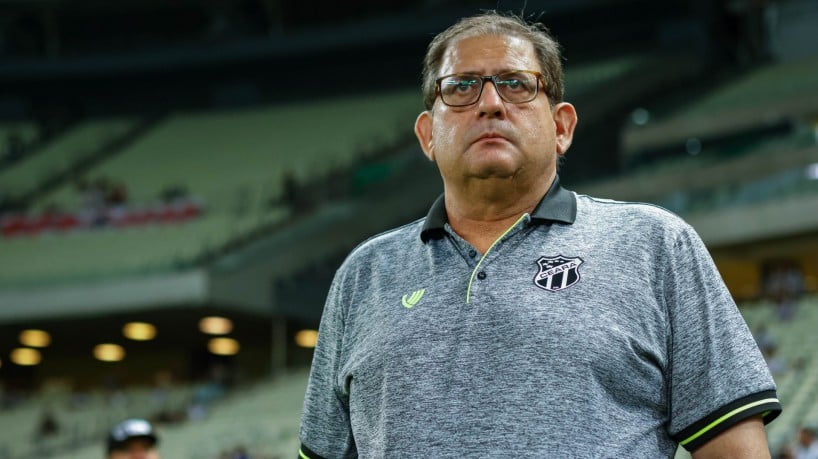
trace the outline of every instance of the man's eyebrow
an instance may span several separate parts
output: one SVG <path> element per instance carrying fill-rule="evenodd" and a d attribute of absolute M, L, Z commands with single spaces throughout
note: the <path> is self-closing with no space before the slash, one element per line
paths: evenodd
<path fill-rule="evenodd" d="M 496 70 L 490 73 L 485 72 L 478 70 L 468 70 L 453 72 L 447 75 L 461 74 L 472 75 L 486 76 L 491 75 L 495 75 L 503 73 L 521 70 L 521 68 L 517 67 L 505 67 Z"/>
<path fill-rule="evenodd" d="M 443 76 L 460 75 L 482 75 L 482 73 L 477 71 L 459 71 L 455 72 L 451 72 Z"/>

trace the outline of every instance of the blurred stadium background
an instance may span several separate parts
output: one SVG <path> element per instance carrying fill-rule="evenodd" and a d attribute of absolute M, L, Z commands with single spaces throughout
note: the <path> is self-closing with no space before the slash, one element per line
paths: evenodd
<path fill-rule="evenodd" d="M 818 424 L 818 49 L 818 3 L 813 0 L 569 0 L 535 1 L 417 0 L 391 3 L 362 0 L 301 2 L 274 0 L 1 0 L 0 11 L 0 459 L 103 457 L 102 440 L 110 425 L 127 416 L 142 416 L 159 422 L 163 458 L 219 458 L 242 446 L 255 458 L 291 458 L 296 450 L 300 408 L 318 322 L 331 276 L 348 251 L 369 235 L 422 216 L 442 187 L 434 166 L 425 161 L 412 134 L 412 122 L 421 109 L 420 65 L 428 40 L 459 17 L 494 8 L 540 16 L 565 48 L 566 98 L 577 106 L 581 124 L 560 175 L 568 189 L 603 197 L 654 202 L 683 216 L 700 232 L 769 361 L 786 411 L 767 431 L 776 456 L 792 444 L 797 427 Z"/>

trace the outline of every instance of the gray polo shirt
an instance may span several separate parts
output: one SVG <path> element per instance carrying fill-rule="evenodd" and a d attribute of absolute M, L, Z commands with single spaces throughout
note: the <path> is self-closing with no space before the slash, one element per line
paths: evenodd
<path fill-rule="evenodd" d="M 691 451 L 744 418 L 761 414 L 767 423 L 781 412 L 775 386 L 757 347 L 701 240 L 690 226 L 671 213 L 655 206 L 596 199 L 562 189 L 558 178 L 532 215 L 524 215 L 482 255 L 449 228 L 442 196 L 432 207 L 427 217 L 367 240 L 352 252 L 336 274 L 327 299 L 305 400 L 300 434 L 302 458 L 599 457 L 672 457 L 679 443 Z"/>

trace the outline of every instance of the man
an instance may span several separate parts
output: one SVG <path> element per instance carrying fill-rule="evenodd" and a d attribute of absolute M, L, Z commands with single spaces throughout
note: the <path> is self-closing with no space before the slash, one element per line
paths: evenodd
<path fill-rule="evenodd" d="M 152 425 L 148 421 L 141 419 L 129 419 L 115 425 L 110 432 L 107 439 L 107 459 L 159 459 L 160 457 L 156 447 L 158 443 L 158 437 Z"/>
<path fill-rule="evenodd" d="M 383 457 L 639 457 L 672 457 L 679 443 L 696 457 L 770 457 L 763 425 L 781 412 L 774 385 L 760 352 L 697 234 L 681 220 L 658 207 L 591 198 L 562 189 L 557 173 L 558 157 L 568 150 L 578 118 L 573 106 L 562 101 L 562 69 L 558 46 L 540 25 L 528 25 L 519 18 L 490 13 L 462 20 L 433 39 L 424 62 L 423 85 L 426 109 L 417 119 L 415 130 L 424 153 L 439 166 L 445 189 L 425 218 L 370 239 L 355 249 L 337 272 L 326 303 L 305 400 L 300 437 L 302 458 Z"/>

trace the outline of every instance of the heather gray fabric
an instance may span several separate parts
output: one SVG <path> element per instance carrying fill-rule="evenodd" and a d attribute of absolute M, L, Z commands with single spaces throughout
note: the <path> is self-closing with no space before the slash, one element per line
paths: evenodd
<path fill-rule="evenodd" d="M 702 431 L 716 417 L 739 410 L 716 424 L 725 429 L 750 412 L 743 407 L 762 408 L 769 420 L 780 411 L 772 379 L 754 341 L 697 234 L 679 218 L 655 206 L 601 200 L 560 190 L 576 203 L 576 220 L 572 223 L 523 218 L 483 257 L 446 225 L 441 238 L 420 239 L 426 218 L 369 239 L 354 250 L 337 272 L 327 300 L 305 400 L 301 429 L 302 457 L 424 458 L 469 457 L 672 457 L 678 442 L 696 433 L 696 442 L 708 439 L 718 428 Z"/>

